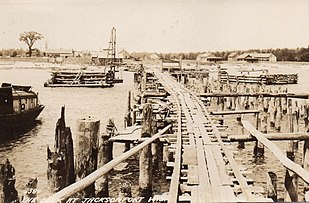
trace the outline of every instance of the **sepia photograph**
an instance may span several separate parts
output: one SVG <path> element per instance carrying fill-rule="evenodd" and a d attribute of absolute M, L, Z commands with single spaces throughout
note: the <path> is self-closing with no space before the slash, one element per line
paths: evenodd
<path fill-rule="evenodd" d="M 70 0 L 0 0 L 0 203 L 130 203 L 166 202 L 170 203 L 243 202 L 309 202 L 309 0 Z"/>

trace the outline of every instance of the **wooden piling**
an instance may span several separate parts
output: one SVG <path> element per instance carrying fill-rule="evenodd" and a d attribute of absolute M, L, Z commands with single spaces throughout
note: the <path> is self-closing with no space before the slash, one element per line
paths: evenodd
<path fill-rule="evenodd" d="M 309 141 L 305 140 L 307 141 L 304 141 L 303 152 L 303 168 L 307 170 L 309 170 Z M 309 189 L 309 185 L 305 183 L 304 184 L 304 192 L 305 194 L 308 193 Z M 308 200 L 309 202 L 309 199 Z"/>
<path fill-rule="evenodd" d="M 285 194 L 284 201 L 291 201 L 298 202 L 298 178 L 296 174 L 291 172 L 288 170 L 286 170 L 285 178 L 284 182 L 285 188 Z M 295 128 L 294 129 L 294 124 L 295 124 L 293 120 L 294 120 L 295 116 L 293 116 L 292 100 L 290 98 L 288 101 L 288 105 L 287 112 L 288 116 L 289 130 L 290 132 L 294 132 Z M 289 159 L 293 161 L 295 160 L 295 146 L 293 141 L 289 141 L 287 144 L 286 150 L 286 154 Z"/>
<path fill-rule="evenodd" d="M 110 138 L 114 136 L 115 136 L 115 125 L 113 119 L 108 119 L 107 125 L 106 128 L 106 132 L 109 136 Z M 109 142 L 108 145 L 109 145 L 108 160 L 109 161 L 111 161 L 113 158 L 113 142 Z"/>
<path fill-rule="evenodd" d="M 288 123 L 289 131 L 290 133 L 294 132 L 294 120 L 292 104 L 292 100 L 290 98 L 288 101 L 287 115 L 288 115 L 287 119 L 288 117 Z M 289 141 L 287 144 L 286 151 L 288 158 L 291 158 L 289 159 L 294 160 L 294 155 L 295 151 L 294 149 L 294 145 L 293 141 Z"/>
<path fill-rule="evenodd" d="M 160 157 L 164 156 L 163 155 L 163 148 L 161 152 L 160 147 L 160 141 L 158 140 L 152 144 L 152 149 L 153 159 L 152 157 L 153 163 L 153 171 L 157 171 L 159 168 Z M 153 118 L 152 123 L 152 132 L 151 136 L 156 133 L 157 133 L 158 129 L 157 131 L 157 123 Z"/>
<path fill-rule="evenodd" d="M 16 182 L 15 175 L 15 170 L 13 166 L 11 164 L 7 158 L 6 163 L 0 164 L 0 203 L 4 203 L 19 202 L 17 189 L 16 191 L 15 187 L 15 180 Z"/>
<path fill-rule="evenodd" d="M 267 197 L 272 199 L 275 202 L 277 202 L 277 175 L 273 172 L 268 172 L 267 175 Z"/>
<path fill-rule="evenodd" d="M 110 135 L 108 134 L 102 134 L 99 141 L 98 160 L 98 167 L 100 167 L 104 165 L 110 161 L 110 159 L 109 155 L 111 150 L 110 148 L 109 141 Z M 96 181 L 96 189 L 97 193 L 96 196 L 99 197 L 107 197 L 109 196 L 108 185 L 108 173 L 104 175 L 101 178 Z"/>
<path fill-rule="evenodd" d="M 126 116 L 126 126 L 129 127 L 133 125 L 132 121 L 131 112 L 131 91 L 129 91 L 128 98 L 128 104 Z M 125 143 L 125 147 L 124 151 L 126 152 L 126 151 L 130 150 L 130 142 L 127 142 Z"/>
<path fill-rule="evenodd" d="M 244 129 L 241 123 L 241 116 L 239 115 L 237 115 L 237 119 L 236 117 L 238 124 L 238 133 L 242 135 L 244 135 Z M 245 143 L 243 141 L 239 141 L 238 144 L 237 148 L 242 149 L 246 148 L 245 147 Z"/>
<path fill-rule="evenodd" d="M 73 143 L 71 131 L 69 127 L 66 127 L 65 120 L 65 107 L 61 107 L 61 115 L 57 122 L 55 132 L 55 142 L 54 149 L 52 152 L 48 146 L 47 149 L 47 156 L 48 166 L 47 173 L 48 185 L 48 189 L 50 193 L 54 193 L 75 182 L 74 162 Z"/>
<path fill-rule="evenodd" d="M 140 173 L 139 176 L 139 196 L 145 198 L 141 201 L 143 202 L 148 202 L 148 198 L 152 197 L 152 158 L 151 145 L 148 145 L 142 149 L 140 153 L 139 168 Z M 150 104 L 146 104 L 143 109 L 143 117 L 142 124 L 141 137 L 144 138 L 151 137 L 152 133 L 153 135 L 152 128 L 152 107 Z"/>
<path fill-rule="evenodd" d="M 82 179 L 97 169 L 98 149 L 98 141 L 99 133 L 100 121 L 90 117 L 78 120 L 77 124 L 76 145 L 76 164 L 75 162 L 76 175 L 77 181 Z M 94 197 L 95 193 L 94 184 L 92 184 L 86 188 L 80 193 L 82 197 Z"/>
<path fill-rule="evenodd" d="M 285 191 L 285 195 L 284 202 L 298 202 L 298 189 L 297 180 L 297 176 L 294 172 L 293 174 L 286 170 L 285 178 L 284 182 L 286 193 Z"/>
<path fill-rule="evenodd" d="M 255 157 L 260 157 L 264 156 L 264 145 L 258 141 L 256 141 L 254 149 L 254 153 Z M 260 130 L 261 132 L 266 134 L 267 132 L 267 113 L 263 112 L 260 113 L 261 117 L 260 122 L 261 122 L 260 126 Z"/>

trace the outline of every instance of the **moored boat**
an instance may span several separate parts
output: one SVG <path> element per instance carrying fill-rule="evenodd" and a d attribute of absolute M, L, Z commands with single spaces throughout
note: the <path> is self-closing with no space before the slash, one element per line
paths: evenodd
<path fill-rule="evenodd" d="M 4 82 L 0 88 L 0 132 L 6 132 L 13 129 L 21 129 L 34 123 L 35 119 L 37 118 L 44 108 L 44 105 L 39 104 L 38 95 L 31 90 L 31 86 L 26 86 L 12 85 Z"/>

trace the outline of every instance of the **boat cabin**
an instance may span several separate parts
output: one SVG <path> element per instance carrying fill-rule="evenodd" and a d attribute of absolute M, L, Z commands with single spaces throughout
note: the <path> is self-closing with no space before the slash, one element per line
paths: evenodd
<path fill-rule="evenodd" d="M 12 86 L 9 84 L 3 83 L 0 89 L 0 115 L 6 114 L 19 113 L 32 109 L 38 106 L 38 99 L 36 94 L 35 93 L 31 91 L 29 86 Z"/>

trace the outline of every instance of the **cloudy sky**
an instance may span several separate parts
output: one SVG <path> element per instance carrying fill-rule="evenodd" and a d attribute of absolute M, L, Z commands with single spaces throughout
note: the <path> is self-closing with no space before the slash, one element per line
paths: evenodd
<path fill-rule="evenodd" d="M 0 0 L 0 48 L 27 48 L 24 44 L 18 40 L 19 34 L 25 31 L 36 31 L 44 35 L 44 39 L 34 45 L 38 48 L 43 50 L 47 44 L 48 48 L 67 48 L 79 50 L 97 50 L 108 47 L 112 27 L 117 28 L 117 43 L 118 49 L 124 48 L 129 51 L 168 52 L 213 51 L 258 48 L 286 48 L 307 47 L 309 43 L 309 0 L 304 0 Z"/>

